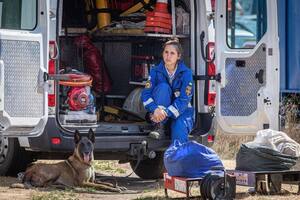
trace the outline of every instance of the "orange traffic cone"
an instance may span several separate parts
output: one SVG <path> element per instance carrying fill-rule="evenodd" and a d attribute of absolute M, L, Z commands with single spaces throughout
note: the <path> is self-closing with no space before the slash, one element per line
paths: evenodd
<path fill-rule="evenodd" d="M 163 33 L 170 34 L 171 32 L 172 26 L 172 22 L 171 15 L 168 11 L 168 0 L 157 0 L 156 5 L 155 3 L 155 8 L 153 12 L 147 12 L 146 17 L 146 22 L 144 30 L 144 32 L 148 32 Z"/>

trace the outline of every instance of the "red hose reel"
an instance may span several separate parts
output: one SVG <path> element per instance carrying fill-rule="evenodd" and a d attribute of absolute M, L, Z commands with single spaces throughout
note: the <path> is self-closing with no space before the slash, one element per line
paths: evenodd
<path fill-rule="evenodd" d="M 68 99 L 69 109 L 73 111 L 77 111 L 85 109 L 90 103 L 89 100 L 89 95 L 88 95 L 85 87 L 74 87 L 72 88 L 71 88 L 68 94 Z"/>
<path fill-rule="evenodd" d="M 65 74 L 65 80 L 58 81 L 60 85 L 67 86 L 71 87 L 68 93 L 68 101 L 69 109 L 72 111 L 78 111 L 86 109 L 89 104 L 90 106 L 90 87 L 92 84 L 92 78 L 90 75 L 82 74 L 77 74 L 71 73 L 73 74 Z"/>

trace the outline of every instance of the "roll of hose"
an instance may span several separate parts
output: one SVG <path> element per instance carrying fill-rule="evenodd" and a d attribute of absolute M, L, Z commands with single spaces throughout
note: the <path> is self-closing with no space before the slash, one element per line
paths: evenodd
<path fill-rule="evenodd" d="M 90 86 L 92 85 L 92 82 L 93 80 L 91 76 L 86 74 L 63 74 L 59 77 L 61 77 L 65 80 L 60 80 L 59 83 L 60 85 L 67 86 L 75 87 Z"/>
<path fill-rule="evenodd" d="M 224 175 L 208 173 L 202 180 L 200 186 L 200 191 L 202 199 L 207 199 L 212 200 L 216 199 L 225 200 L 230 200 L 235 199 L 236 189 L 236 182 L 235 177 L 226 174 L 226 180 L 225 182 Z"/>
<path fill-rule="evenodd" d="M 109 25 L 111 22 L 111 16 L 109 12 L 100 11 L 97 15 L 98 27 L 100 29 L 104 27 Z M 96 0 L 96 8 L 101 10 L 102 9 L 108 9 L 108 4 L 107 0 Z"/>

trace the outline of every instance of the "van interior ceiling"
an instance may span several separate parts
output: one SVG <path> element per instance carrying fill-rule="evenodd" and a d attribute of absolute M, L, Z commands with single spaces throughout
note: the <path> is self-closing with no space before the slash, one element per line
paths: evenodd
<path fill-rule="evenodd" d="M 145 26 L 147 22 L 145 10 L 154 10 L 156 1 L 150 0 L 145 6 L 141 6 L 136 12 L 131 13 L 130 9 L 137 5 L 139 1 L 130 0 L 126 1 L 103 1 L 109 3 L 103 7 L 99 7 L 99 0 L 64 0 L 59 6 L 63 6 L 61 15 L 61 25 L 58 29 L 59 33 L 59 50 L 60 54 L 58 72 L 62 74 L 70 74 L 71 80 L 65 81 L 59 81 L 59 102 L 58 113 L 60 122 L 63 127 L 93 126 L 97 127 L 100 124 L 112 124 L 146 125 L 145 118 L 146 112 L 140 99 L 140 95 L 152 67 L 160 61 L 161 57 L 162 44 L 172 36 L 173 27 L 167 28 L 154 27 L 146 32 Z M 188 17 L 189 0 L 174 4 L 176 14 L 172 13 L 171 3 L 168 4 L 168 11 L 171 17 L 177 19 L 176 30 L 184 49 L 184 61 L 190 65 L 190 55 L 189 24 L 182 24 L 183 19 L 175 15 L 180 13 Z"/>

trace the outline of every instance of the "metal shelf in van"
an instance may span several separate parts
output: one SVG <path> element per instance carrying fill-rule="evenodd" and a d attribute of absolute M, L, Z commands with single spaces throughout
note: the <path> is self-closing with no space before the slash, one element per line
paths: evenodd
<path fill-rule="evenodd" d="M 190 36 L 188 35 L 180 35 L 168 34 L 152 33 L 144 33 L 136 34 L 120 33 L 95 33 L 94 36 L 99 37 L 152 37 L 167 38 L 174 37 L 183 38 L 187 38 Z"/>
<path fill-rule="evenodd" d="M 59 36 L 67 36 L 65 35 L 72 36 L 78 36 L 83 34 L 87 34 L 88 32 L 87 28 L 77 28 L 79 27 L 75 28 L 69 27 L 67 28 L 62 28 L 59 32 Z M 67 35 L 66 33 L 67 31 Z"/>
<path fill-rule="evenodd" d="M 182 34 L 177 34 L 179 35 L 174 34 L 170 34 L 154 33 L 125 33 L 127 32 L 122 33 L 122 32 L 117 33 L 103 32 L 99 32 L 97 31 L 91 34 L 95 37 L 149 37 L 168 38 L 172 37 L 183 38 L 188 38 L 189 36 L 190 35 Z M 78 36 L 83 34 L 87 34 L 88 32 L 86 28 L 67 28 L 67 35 L 70 36 Z M 64 36 L 66 35 L 66 31 L 63 27 L 63 29 L 61 29 L 59 36 Z"/>
<path fill-rule="evenodd" d="M 146 82 L 145 81 L 141 82 L 133 81 L 129 81 L 129 84 L 134 85 L 136 85 L 145 86 Z"/>

